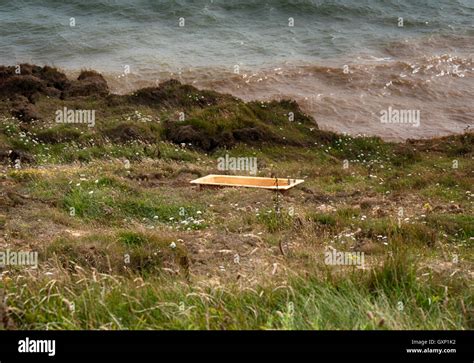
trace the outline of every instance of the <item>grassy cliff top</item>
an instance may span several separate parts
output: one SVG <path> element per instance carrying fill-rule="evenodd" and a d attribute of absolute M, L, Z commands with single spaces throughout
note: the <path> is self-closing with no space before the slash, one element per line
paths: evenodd
<path fill-rule="evenodd" d="M 170 81 L 126 95 L 111 95 L 103 77 L 94 71 L 83 71 L 77 80 L 70 80 L 55 68 L 23 65 L 19 76 L 13 67 L 0 67 L 0 251 L 38 251 L 39 267 L 0 265 L 0 328 L 67 329 L 171 328 L 176 329 L 473 329 L 472 297 L 474 220 L 473 215 L 473 133 L 435 139 L 390 143 L 375 137 L 350 137 L 318 129 L 316 122 L 291 101 L 251 102 Z M 188 181 L 210 173 L 242 174 L 246 173 L 217 170 L 217 159 L 226 154 L 237 157 L 256 157 L 259 176 L 302 178 L 306 183 L 283 194 L 262 190 L 228 188 L 199 190 Z M 327 265 L 324 253 L 332 250 L 364 253 L 364 266 Z M 56 122 L 63 109 L 95 111 L 94 125 Z"/>

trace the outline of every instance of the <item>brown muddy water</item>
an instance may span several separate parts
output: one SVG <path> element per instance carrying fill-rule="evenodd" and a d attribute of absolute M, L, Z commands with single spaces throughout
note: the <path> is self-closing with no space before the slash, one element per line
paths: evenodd
<path fill-rule="evenodd" d="M 394 60 L 387 58 L 355 58 L 351 63 L 335 65 L 287 64 L 276 67 L 256 70 L 234 69 L 232 73 L 225 69 L 208 68 L 188 69 L 173 73 L 168 72 L 151 72 L 147 74 L 106 75 L 113 92 L 126 93 L 142 87 L 154 86 L 167 79 L 174 78 L 194 86 L 231 94 L 247 101 L 254 100 L 295 99 L 304 111 L 314 117 L 320 128 L 355 135 L 376 135 L 388 140 L 400 141 L 409 138 L 425 138 L 460 133 L 474 126 L 474 67 L 472 58 L 442 54 L 435 56 L 421 56 L 411 60 Z"/>

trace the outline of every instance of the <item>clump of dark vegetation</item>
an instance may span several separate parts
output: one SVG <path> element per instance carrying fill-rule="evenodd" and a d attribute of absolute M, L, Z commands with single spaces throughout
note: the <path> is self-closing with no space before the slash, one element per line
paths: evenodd
<path fill-rule="evenodd" d="M 17 66 L 0 66 L 0 100 L 11 100 L 11 115 L 24 122 L 40 119 L 38 111 L 34 105 L 41 96 L 64 99 L 81 96 L 91 96 L 102 97 L 108 95 L 109 91 L 107 83 L 101 74 L 94 71 L 82 71 L 77 80 L 69 80 L 66 75 L 55 68 L 48 66 L 43 67 L 27 64 L 21 64 Z"/>
<path fill-rule="evenodd" d="M 407 144 L 415 146 L 419 151 L 428 151 L 445 153 L 451 156 L 459 156 L 472 155 L 474 146 L 474 132 L 465 132 L 464 134 L 455 136 L 447 136 L 438 138 L 423 140 L 407 140 Z"/>
<path fill-rule="evenodd" d="M 0 98 L 10 98 L 16 95 L 22 95 L 26 97 L 34 103 L 36 97 L 40 94 L 52 97 L 59 97 L 62 91 L 66 90 L 71 84 L 65 74 L 52 67 L 47 66 L 41 67 L 28 64 L 21 64 L 18 66 L 0 66 Z"/>
<path fill-rule="evenodd" d="M 107 96 L 109 93 L 109 89 L 106 81 L 102 75 L 94 71 L 82 71 L 78 77 L 76 81 L 72 81 L 68 87 L 64 91 L 62 98 L 68 98 L 82 96 L 82 97 L 94 95 L 100 97 Z"/>
<path fill-rule="evenodd" d="M 126 97 L 131 104 L 140 104 L 153 107 L 168 108 L 176 108 L 179 110 L 188 110 L 195 107 L 203 108 L 216 105 L 224 100 L 232 99 L 232 96 L 226 95 L 222 95 L 213 91 L 201 91 L 190 85 L 182 85 L 178 80 L 170 80 L 162 83 L 157 87 L 143 88 Z"/>
<path fill-rule="evenodd" d="M 53 144 L 77 140 L 81 137 L 81 133 L 80 129 L 68 127 L 68 125 L 59 125 L 55 127 L 39 130 L 36 133 L 36 139 L 39 141 L 50 144 Z"/>
<path fill-rule="evenodd" d="M 159 130 L 157 126 L 153 124 L 149 124 L 133 122 L 126 122 L 115 125 L 106 128 L 102 131 L 104 135 L 114 142 L 123 143 L 132 141 L 137 140 L 150 143 L 157 142 L 159 139 Z"/>
<path fill-rule="evenodd" d="M 11 114 L 15 117 L 21 121 L 26 122 L 30 122 L 34 120 L 38 120 L 41 118 L 36 108 L 25 96 L 21 95 L 16 95 L 13 101 L 11 110 Z"/>

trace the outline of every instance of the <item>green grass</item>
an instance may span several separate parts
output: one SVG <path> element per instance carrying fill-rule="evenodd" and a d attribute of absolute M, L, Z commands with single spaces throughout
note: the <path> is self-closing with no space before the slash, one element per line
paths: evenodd
<path fill-rule="evenodd" d="M 45 254 L 50 260 L 58 262 L 62 267 L 74 272 L 76 267 L 96 270 L 101 273 L 118 274 L 126 275 L 132 273 L 139 274 L 144 277 L 160 274 L 160 270 L 164 263 L 169 262 L 186 255 L 186 250 L 180 243 L 175 242 L 173 238 L 164 236 L 149 232 L 145 233 L 127 230 L 120 230 L 114 234 L 93 233 L 80 238 L 60 237 L 45 249 Z"/>
<path fill-rule="evenodd" d="M 474 237 L 474 218 L 472 215 L 456 214 L 432 214 L 427 217 L 427 223 L 431 226 L 437 230 L 445 233 L 457 239 L 470 239 Z M 473 242 L 471 239 L 471 245 Z"/>
<path fill-rule="evenodd" d="M 257 217 L 257 221 L 266 227 L 267 231 L 271 233 L 284 230 L 289 229 L 293 226 L 293 219 L 288 210 L 280 209 L 280 211 L 273 209 L 268 209 L 260 212 Z"/>
<path fill-rule="evenodd" d="M 188 203 L 176 203 L 170 204 L 161 198 L 151 195 L 147 197 L 128 194 L 109 188 L 89 190 L 85 188 L 79 187 L 73 189 L 65 195 L 63 201 L 64 209 L 69 212 L 72 211 L 77 216 L 86 220 L 99 222 L 105 225 L 110 224 L 120 224 L 122 220 L 126 219 L 147 220 L 151 222 L 160 222 L 170 224 L 175 224 L 179 227 L 197 229 L 205 228 L 206 225 L 200 222 L 200 218 L 199 207 Z"/>
<path fill-rule="evenodd" d="M 458 287 L 446 291 L 433 280 L 422 281 L 416 278 L 414 266 L 406 256 L 396 256 L 386 260 L 383 266 L 369 274 L 357 272 L 343 278 L 330 277 L 326 280 L 311 277 L 290 279 L 287 286 L 277 289 L 271 286 L 263 286 L 241 291 L 235 286 L 216 288 L 198 288 L 190 286 L 183 282 L 174 282 L 168 278 L 150 278 L 145 285 L 140 281 L 100 274 L 94 278 L 86 272 L 79 270 L 66 279 L 62 277 L 53 284 L 38 279 L 22 288 L 24 277 L 20 276 L 8 286 L 10 293 L 9 304 L 14 307 L 14 318 L 23 328 L 36 329 L 151 329 L 417 329 L 421 326 L 430 329 L 460 329 L 472 327 L 471 317 L 459 313 L 461 301 L 472 302 L 472 296 Z"/>
<path fill-rule="evenodd" d="M 291 101 L 246 103 L 231 96 L 170 82 L 159 88 L 138 91 L 135 95 L 69 99 L 41 98 L 35 103 L 44 121 L 20 124 L 4 114 L 0 123 L 0 149 L 2 161 L 0 206 L 7 211 L 0 213 L 0 231 L 8 247 L 39 250 L 40 264 L 37 269 L 7 268 L 0 278 L 0 287 L 6 290 L 8 314 L 17 327 L 27 329 L 474 329 L 471 275 L 473 262 L 472 138 L 470 134 L 396 144 L 373 137 L 348 137 L 321 130 Z M 217 158 L 226 154 L 238 157 L 257 156 L 259 176 L 300 177 L 306 182 L 278 197 L 270 191 L 242 189 L 197 189 L 188 183 L 192 178 L 217 172 Z M 64 107 L 98 110 L 96 127 L 51 124 L 52 110 Z M 324 249 L 330 245 L 344 251 L 367 250 L 364 270 L 349 266 L 330 266 L 322 264 Z M 18 170 L 11 168 L 5 150 L 23 151 L 30 157 Z M 397 212 L 401 206 L 406 213 L 399 223 Z M 9 111 L 8 101 L 0 102 L 0 110 Z M 185 121 L 178 121 L 178 112 L 185 112 Z"/>

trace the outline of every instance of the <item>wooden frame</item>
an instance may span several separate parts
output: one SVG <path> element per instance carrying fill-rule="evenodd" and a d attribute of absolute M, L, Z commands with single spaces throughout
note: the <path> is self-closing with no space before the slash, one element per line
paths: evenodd
<path fill-rule="evenodd" d="M 217 186 L 240 187 L 258 188 L 272 190 L 287 190 L 304 182 L 302 179 L 282 178 L 275 178 L 259 177 L 245 176 L 219 175 L 212 174 L 193 180 L 190 183 L 202 186 Z"/>

